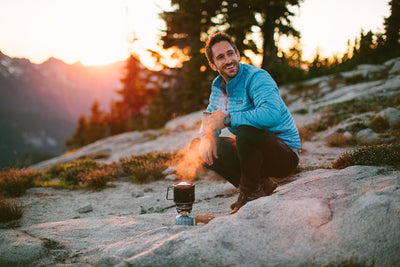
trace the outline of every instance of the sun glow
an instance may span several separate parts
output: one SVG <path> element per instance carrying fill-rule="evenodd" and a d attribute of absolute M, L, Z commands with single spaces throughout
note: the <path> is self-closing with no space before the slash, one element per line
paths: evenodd
<path fill-rule="evenodd" d="M 171 0 L 83 0 L 43 0 L 37 1 L 15 0 L 0 0 L 0 27 L 1 31 L 0 50 L 8 56 L 29 58 L 33 63 L 40 63 L 52 56 L 71 64 L 79 61 L 85 65 L 101 65 L 127 59 L 131 52 L 136 53 L 148 68 L 158 68 L 157 62 L 152 56 L 152 51 L 156 51 L 163 56 L 160 60 L 164 65 L 175 66 L 185 60 L 184 56 L 172 51 L 164 51 L 159 45 L 160 30 L 165 29 L 165 23 L 157 15 L 163 11 L 171 11 Z M 357 38 L 362 30 L 382 31 L 383 19 L 391 14 L 388 1 L 376 0 L 305 0 L 300 7 L 292 9 L 296 15 L 292 21 L 295 28 L 301 32 L 301 48 L 303 52 L 303 59 L 312 60 L 318 47 L 322 56 L 329 56 L 335 53 L 344 53 L 347 48 L 347 40 Z M 280 46 L 287 47 L 291 45 L 290 40 L 283 39 L 279 41 Z M 132 51 L 130 43 L 134 38 L 139 45 Z M 257 42 L 259 33 L 255 26 L 253 39 Z M 256 64 L 261 64 L 259 59 Z"/>
<path fill-rule="evenodd" d="M 71 0 L 65 1 L 41 0 L 39 5 L 37 1 L 5 0 L 9 4 L 3 4 L 0 13 L 0 26 L 2 30 L 2 36 L 8 36 L 0 41 L 0 48 L 3 53 L 15 57 L 28 57 L 33 63 L 40 63 L 51 57 L 59 58 L 70 64 L 80 61 L 83 65 L 102 65 L 126 59 L 131 51 L 128 39 L 133 33 L 140 42 L 142 46 L 155 51 L 162 50 L 157 44 L 159 32 L 164 27 L 164 23 L 157 14 L 169 8 L 169 0 L 142 1 L 136 0 L 117 0 L 113 1 L 103 0 Z M 141 57 L 142 51 L 136 51 Z M 10 21 L 14 22 L 10 27 Z"/>

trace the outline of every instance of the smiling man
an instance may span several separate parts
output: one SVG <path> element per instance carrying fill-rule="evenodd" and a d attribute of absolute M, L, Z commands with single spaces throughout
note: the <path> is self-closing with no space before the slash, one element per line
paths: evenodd
<path fill-rule="evenodd" d="M 248 202 L 271 194 L 277 186 L 269 177 L 283 178 L 291 174 L 295 171 L 299 161 L 299 154 L 301 147 L 299 134 L 291 114 L 280 96 L 277 85 L 272 78 L 266 71 L 247 64 L 240 63 L 240 55 L 233 41 L 229 35 L 220 32 L 211 36 L 206 45 L 206 54 L 210 67 L 220 75 L 213 80 L 209 104 L 207 108 L 208 115 L 204 117 L 202 126 L 200 130 L 200 138 L 191 143 L 197 147 L 206 167 L 215 171 L 239 189 L 239 195 L 237 201 L 231 205 L 231 214 L 235 213 Z M 237 138 L 220 137 L 221 129 L 227 127 Z"/>

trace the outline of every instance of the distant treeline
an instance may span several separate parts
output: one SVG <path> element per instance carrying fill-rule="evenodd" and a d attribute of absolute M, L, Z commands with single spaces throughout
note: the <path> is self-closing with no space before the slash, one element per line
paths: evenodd
<path fill-rule="evenodd" d="M 293 28 L 290 19 L 295 15 L 289 11 L 289 6 L 300 6 L 303 0 L 277 0 L 273 1 L 251 0 L 205 0 L 201 1 L 183 0 L 171 0 L 175 10 L 161 13 L 160 17 L 166 22 L 166 29 L 162 33 L 163 49 L 175 48 L 187 58 L 182 67 L 171 72 L 160 73 L 157 77 L 164 80 L 156 87 L 148 88 L 148 79 L 144 79 L 141 74 L 140 63 L 134 54 L 127 60 L 124 77 L 121 81 L 123 88 L 117 91 L 121 99 L 110 103 L 110 113 L 100 110 L 98 101 L 93 103 L 90 116 L 81 115 L 75 133 L 66 143 L 69 149 L 78 148 L 102 138 L 124 132 L 162 127 L 166 122 L 174 117 L 204 108 L 207 104 L 211 81 L 216 75 L 208 66 L 203 50 L 204 44 L 210 34 L 220 31 L 225 31 L 233 37 L 242 56 L 242 60 L 251 63 L 251 57 L 247 57 L 248 53 L 262 56 L 262 68 L 270 72 L 279 85 L 292 83 L 315 77 L 349 70 L 360 64 L 378 64 L 400 55 L 399 33 L 400 27 L 400 0 L 391 0 L 389 4 L 391 8 L 391 15 L 384 19 L 384 33 L 362 32 L 353 41 L 349 40 L 347 52 L 341 57 L 323 58 L 317 52 L 312 62 L 303 61 L 300 46 L 300 32 Z M 291 36 L 294 41 L 294 46 L 285 52 L 276 46 L 276 39 L 281 35 Z M 261 44 L 252 41 L 255 37 L 262 41 Z"/>

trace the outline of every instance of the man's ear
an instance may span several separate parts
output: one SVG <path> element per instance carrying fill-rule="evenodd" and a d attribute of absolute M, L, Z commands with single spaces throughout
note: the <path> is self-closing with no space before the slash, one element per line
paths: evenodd
<path fill-rule="evenodd" d="M 219 70 L 217 68 L 213 63 L 209 62 L 209 66 L 215 71 Z"/>

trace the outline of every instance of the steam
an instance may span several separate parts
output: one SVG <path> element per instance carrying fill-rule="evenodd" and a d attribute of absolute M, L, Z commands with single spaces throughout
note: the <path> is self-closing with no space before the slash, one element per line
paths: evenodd
<path fill-rule="evenodd" d="M 201 158 L 198 149 L 199 142 L 194 140 L 190 146 L 184 148 L 178 152 L 177 161 L 174 165 L 175 165 L 176 169 L 176 173 L 179 180 L 192 182 L 198 175 L 199 172 L 203 170 L 202 166 L 204 162 Z"/>

